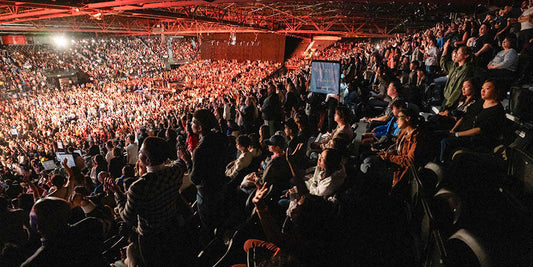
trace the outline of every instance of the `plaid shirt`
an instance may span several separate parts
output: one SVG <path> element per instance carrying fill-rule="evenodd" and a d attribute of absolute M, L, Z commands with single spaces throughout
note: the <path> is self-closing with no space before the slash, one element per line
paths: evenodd
<path fill-rule="evenodd" d="M 137 225 L 137 229 L 138 233 L 143 235 L 164 232 L 171 228 L 183 222 L 183 218 L 179 211 L 179 202 L 182 200 L 179 194 L 179 189 L 182 183 L 183 175 L 186 168 L 182 162 L 178 161 L 170 165 L 165 166 L 161 169 L 154 172 L 147 173 L 131 185 L 126 195 L 115 194 L 120 217 L 126 222 L 132 225 Z"/>

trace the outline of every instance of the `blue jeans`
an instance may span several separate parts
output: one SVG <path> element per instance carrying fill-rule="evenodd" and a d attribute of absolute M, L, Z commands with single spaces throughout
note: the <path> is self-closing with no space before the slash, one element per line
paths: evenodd
<path fill-rule="evenodd" d="M 468 145 L 471 141 L 470 142 L 471 138 L 467 137 L 459 137 L 451 136 L 441 140 L 441 142 L 440 161 L 443 162 L 449 159 L 450 155 L 450 154 L 454 149 Z"/>

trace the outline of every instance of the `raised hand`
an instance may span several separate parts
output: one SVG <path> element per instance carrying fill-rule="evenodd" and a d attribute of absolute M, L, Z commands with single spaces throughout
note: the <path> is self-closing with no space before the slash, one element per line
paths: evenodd
<path fill-rule="evenodd" d="M 179 146 L 177 150 L 178 158 L 179 158 L 185 162 L 187 163 L 191 161 L 191 156 L 190 154 L 185 147 L 186 146 Z"/>
<path fill-rule="evenodd" d="M 67 158 L 66 158 L 64 158 L 62 164 L 63 167 L 66 168 L 69 166 L 67 164 L 68 160 Z"/>
<path fill-rule="evenodd" d="M 119 186 L 114 182 L 113 178 L 109 177 L 110 178 L 106 178 L 104 182 L 104 187 L 109 191 L 113 193 L 120 192 L 118 193 L 122 193 Z"/>
<path fill-rule="evenodd" d="M 261 205 L 269 189 L 269 187 L 268 183 L 265 182 L 261 187 L 256 190 L 254 198 L 252 199 L 252 203 L 254 203 L 257 207 L 257 205 Z"/>

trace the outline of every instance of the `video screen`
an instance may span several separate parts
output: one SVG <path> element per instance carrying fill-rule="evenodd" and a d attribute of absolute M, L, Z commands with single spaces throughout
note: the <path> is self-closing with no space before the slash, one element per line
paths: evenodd
<path fill-rule="evenodd" d="M 341 74 L 339 61 L 313 61 L 311 67 L 311 77 L 310 90 L 311 92 L 327 94 L 339 94 L 340 84 L 340 74 Z"/>
<path fill-rule="evenodd" d="M 60 163 L 61 164 L 66 157 L 67 161 L 67 166 L 70 167 L 74 167 L 75 165 L 75 163 L 74 158 L 72 154 L 62 154 L 56 153 L 57 159 Z"/>
<path fill-rule="evenodd" d="M 57 167 L 53 160 L 47 160 L 49 161 L 44 161 L 42 164 L 44 168 L 44 170 L 49 171 L 49 170 L 53 170 Z"/>

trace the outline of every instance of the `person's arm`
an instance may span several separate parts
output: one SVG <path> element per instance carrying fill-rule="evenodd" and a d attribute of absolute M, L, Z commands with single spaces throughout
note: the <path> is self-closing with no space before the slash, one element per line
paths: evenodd
<path fill-rule="evenodd" d="M 503 61 L 499 63 L 491 63 L 492 66 L 497 69 L 505 69 L 510 67 L 518 61 L 518 57 L 517 53 L 511 50 L 506 53 L 505 53 Z"/>
<path fill-rule="evenodd" d="M 449 109 L 445 109 L 445 110 L 439 112 L 438 115 L 442 116 L 447 117 L 450 115 L 450 111 Z"/>
<path fill-rule="evenodd" d="M 523 15 L 519 17 L 518 20 L 519 23 L 529 22 L 530 21 L 532 16 L 530 15 Z"/>
<path fill-rule="evenodd" d="M 376 121 L 385 121 L 388 117 L 387 115 L 383 115 L 375 118 L 369 118 L 368 120 L 369 122 Z"/>
<path fill-rule="evenodd" d="M 200 185 L 203 181 L 203 178 L 206 177 L 206 173 L 209 165 L 206 165 L 203 161 L 202 151 L 200 147 L 196 147 L 198 148 L 193 152 L 192 161 L 192 165 L 190 173 L 190 177 L 191 181 L 192 182 L 196 185 Z"/>
<path fill-rule="evenodd" d="M 309 191 L 305 183 L 303 173 L 298 169 L 296 161 L 297 156 L 301 151 L 303 147 L 304 143 L 299 143 L 296 148 L 292 153 L 289 150 L 289 148 L 287 148 L 286 153 L 286 159 L 290 168 L 292 176 L 293 176 L 296 186 L 298 193 L 302 195 L 309 193 Z"/>
<path fill-rule="evenodd" d="M 472 45 L 473 47 L 473 42 L 475 42 L 477 38 L 475 37 L 470 37 L 467 41 L 467 46 L 471 47 Z"/>
<path fill-rule="evenodd" d="M 261 223 L 262 228 L 267 240 L 275 244 L 280 244 L 282 237 L 281 229 L 280 227 L 271 215 L 268 209 L 268 205 L 265 204 L 263 199 L 267 193 L 269 189 L 268 183 L 264 183 L 261 187 L 256 190 L 255 195 L 251 202 L 255 204 L 256 210 Z"/>
<path fill-rule="evenodd" d="M 178 146 L 177 150 L 178 162 L 182 164 L 184 169 L 183 170 L 184 172 L 188 170 L 192 165 L 191 155 L 185 146 Z"/>
<path fill-rule="evenodd" d="M 442 54 L 440 61 L 440 65 L 443 71 L 447 72 L 449 73 L 454 63 L 451 58 L 451 56 L 448 52 L 450 44 L 450 40 L 447 40 L 444 46 Z"/>
<path fill-rule="evenodd" d="M 452 129 L 451 128 L 450 133 L 455 133 L 455 129 L 460 126 L 463 120 L 463 118 L 460 118 L 456 123 Z"/>
<path fill-rule="evenodd" d="M 332 178 L 330 177 L 328 177 L 319 181 L 318 180 L 318 185 L 316 187 L 316 193 L 315 195 L 322 197 L 327 197 L 333 195 L 335 192 L 335 190 Z"/>
<path fill-rule="evenodd" d="M 467 41 L 469 36 L 468 32 L 465 32 L 463 35 L 463 36 L 461 41 L 456 41 L 454 44 L 455 47 L 459 47 L 460 46 L 466 44 Z"/>
<path fill-rule="evenodd" d="M 485 43 L 481 49 L 477 52 L 474 54 L 477 58 L 478 57 L 482 54 L 489 51 L 492 47 L 493 46 L 489 43 Z"/>
<path fill-rule="evenodd" d="M 66 157 L 62 163 L 62 165 L 66 171 L 68 179 L 66 187 L 67 189 L 67 199 L 69 199 L 71 195 L 74 190 L 74 184 L 75 186 L 74 178 L 74 174 L 72 170 L 67 164 L 68 161 Z"/>
<path fill-rule="evenodd" d="M 509 20 L 508 19 L 506 25 L 502 30 L 498 31 L 494 38 L 496 40 L 498 36 L 502 34 L 508 29 L 509 29 L 510 25 L 511 25 Z"/>
<path fill-rule="evenodd" d="M 32 194 L 35 202 L 41 198 L 41 196 L 37 186 L 33 183 L 29 177 L 29 172 L 25 172 L 22 178 L 23 181 L 28 184 L 32 191 Z"/>
<path fill-rule="evenodd" d="M 459 132 L 456 132 L 455 135 L 457 137 L 462 137 L 473 136 L 477 135 L 481 133 L 481 128 L 477 127 L 471 129 Z"/>
<path fill-rule="evenodd" d="M 139 183 L 140 181 L 134 183 L 130 187 L 125 196 L 111 178 L 106 180 L 109 190 L 115 193 L 115 199 L 117 204 L 118 214 L 122 220 L 131 225 L 135 225 L 137 222 L 137 217 L 142 203 L 139 198 L 144 190 L 144 183 Z"/>

